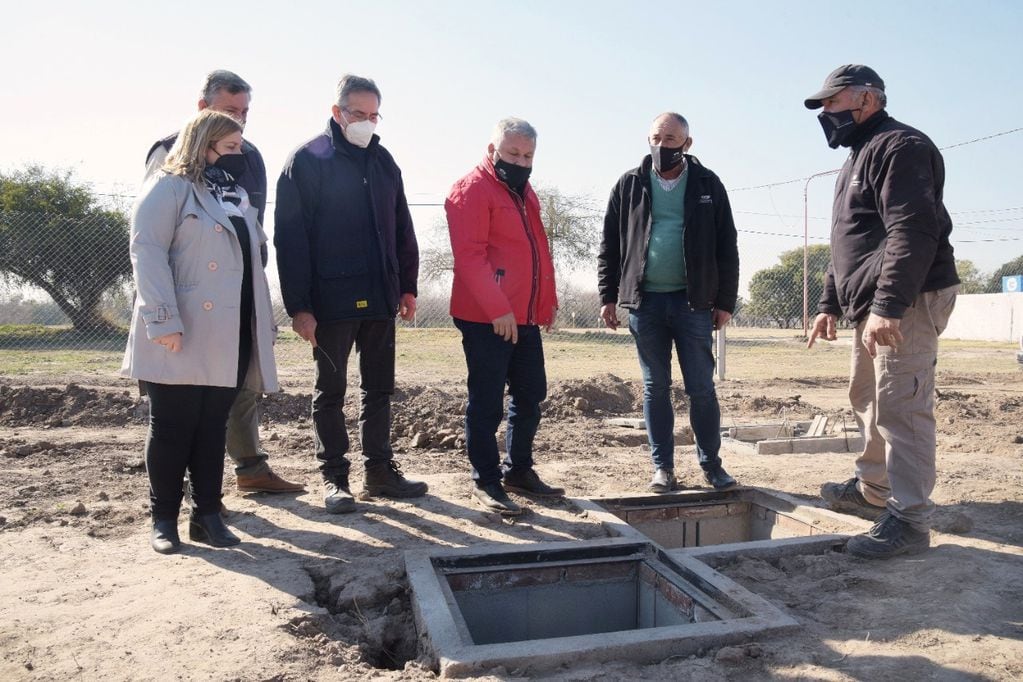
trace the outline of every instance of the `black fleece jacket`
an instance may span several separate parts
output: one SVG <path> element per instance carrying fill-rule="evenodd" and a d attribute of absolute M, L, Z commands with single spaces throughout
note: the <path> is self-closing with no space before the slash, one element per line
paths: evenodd
<path fill-rule="evenodd" d="M 848 144 L 851 152 L 836 181 L 831 238 L 831 258 L 818 308 L 819 312 L 842 316 L 855 323 L 865 319 L 870 311 L 887 318 L 900 318 L 921 292 L 937 290 L 960 283 L 949 238 L 953 223 L 943 203 L 944 168 L 942 156 L 931 140 L 920 131 L 894 120 L 882 109 L 858 126 Z"/>

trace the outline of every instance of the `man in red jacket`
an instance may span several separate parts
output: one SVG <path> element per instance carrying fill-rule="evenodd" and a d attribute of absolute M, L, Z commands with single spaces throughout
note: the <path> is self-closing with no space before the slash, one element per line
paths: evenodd
<path fill-rule="evenodd" d="M 551 330 L 558 309 L 553 263 L 541 218 L 539 200 L 528 183 L 536 145 L 536 130 L 524 120 L 509 117 L 497 123 L 484 160 L 453 186 L 445 204 L 454 259 L 454 275 L 450 311 L 462 336 L 468 371 L 468 402 L 466 410 L 466 444 L 475 482 L 474 495 L 484 507 L 510 517 L 522 513 L 522 508 L 509 498 L 505 489 L 540 496 L 561 496 L 565 490 L 546 485 L 533 470 L 532 444 L 540 419 L 539 403 L 546 397 L 546 379 L 540 329 Z M 507 451 L 502 467 L 495 434 L 504 414 L 504 388 L 507 383 L 510 396 L 506 441 Z"/>

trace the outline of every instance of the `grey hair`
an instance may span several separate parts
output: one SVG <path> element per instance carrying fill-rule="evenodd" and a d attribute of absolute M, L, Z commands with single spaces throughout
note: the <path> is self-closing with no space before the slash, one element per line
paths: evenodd
<path fill-rule="evenodd" d="M 689 135 L 690 128 L 687 119 L 682 115 L 676 112 L 669 111 L 658 115 L 654 120 L 657 120 L 666 117 L 672 118 L 682 126 L 687 136 Z"/>
<path fill-rule="evenodd" d="M 371 79 L 362 77 L 352 74 L 346 73 L 339 79 L 336 89 L 336 103 L 338 107 L 345 108 L 348 103 L 348 98 L 351 93 L 358 92 L 366 92 L 374 94 L 378 101 L 378 105 L 382 100 L 382 95 L 376 83 Z"/>
<path fill-rule="evenodd" d="M 247 93 L 251 93 L 252 88 L 245 80 L 233 72 L 226 70 L 214 70 L 207 75 L 204 82 L 201 96 L 207 105 L 212 104 L 212 100 L 215 95 L 222 90 L 226 90 L 229 94 L 234 95 L 242 92 Z"/>
<path fill-rule="evenodd" d="M 880 108 L 885 109 L 887 102 L 887 98 L 885 92 L 878 88 L 870 86 L 849 86 L 852 91 L 856 93 L 864 93 L 864 92 L 873 94 L 877 100 Z"/>
<path fill-rule="evenodd" d="M 523 119 L 513 117 L 509 117 L 498 121 L 493 130 L 491 138 L 491 143 L 497 146 L 509 135 L 515 135 L 527 138 L 535 142 L 537 138 L 537 131 L 533 126 Z"/>

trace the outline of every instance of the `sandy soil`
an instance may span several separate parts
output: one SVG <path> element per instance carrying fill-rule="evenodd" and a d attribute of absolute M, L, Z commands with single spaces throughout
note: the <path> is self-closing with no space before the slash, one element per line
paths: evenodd
<path fill-rule="evenodd" d="M 180 555 L 158 556 L 148 546 L 147 481 L 141 456 L 146 411 L 127 382 L 83 377 L 81 383 L 55 385 L 43 378 L 0 384 L 0 679 L 308 680 L 431 679 L 436 676 L 418 654 L 402 560 L 406 548 L 602 538 L 605 530 L 563 502 L 529 503 L 529 514 L 512 524 L 474 505 L 460 431 L 465 389 L 459 384 L 404 385 L 396 398 L 394 431 L 399 461 L 409 476 L 429 482 L 430 495 L 413 503 L 364 499 L 355 515 L 324 514 L 311 449 L 307 388 L 296 386 L 265 401 L 263 439 L 276 471 L 308 484 L 309 493 L 295 496 L 239 495 L 230 469 L 224 477 L 228 520 L 245 541 L 238 548 L 218 550 L 188 542 Z M 556 671 L 494 670 L 487 679 L 619 680 L 871 679 L 1006 680 L 1023 678 L 1023 385 L 1017 376 L 939 373 L 939 442 L 934 549 L 916 557 L 875 564 L 844 555 L 795 557 L 772 563 L 741 557 L 721 570 L 791 614 L 803 627 L 797 633 L 651 664 L 565 665 Z M 552 382 L 536 450 L 541 475 L 580 497 L 644 490 L 650 474 L 644 433 L 604 425 L 607 416 L 640 416 L 639 386 L 605 374 L 592 379 Z M 727 381 L 719 386 L 725 424 L 808 418 L 821 411 L 846 420 L 843 377 L 800 381 Z M 723 452 L 727 468 L 743 483 L 813 498 L 821 482 L 849 477 L 853 454 L 757 456 L 742 447 Z M 682 484 L 701 485 L 691 446 L 677 454 Z M 354 467 L 353 489 L 361 489 L 361 476 Z"/>

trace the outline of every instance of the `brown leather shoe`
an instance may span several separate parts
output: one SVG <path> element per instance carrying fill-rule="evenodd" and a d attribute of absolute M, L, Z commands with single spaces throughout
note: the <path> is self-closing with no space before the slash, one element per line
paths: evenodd
<path fill-rule="evenodd" d="M 305 490 L 305 485 L 290 482 L 282 478 L 268 468 L 264 473 L 256 475 L 237 475 L 237 489 L 241 492 L 251 493 L 255 492 L 274 493 L 286 493 L 301 492 Z"/>

